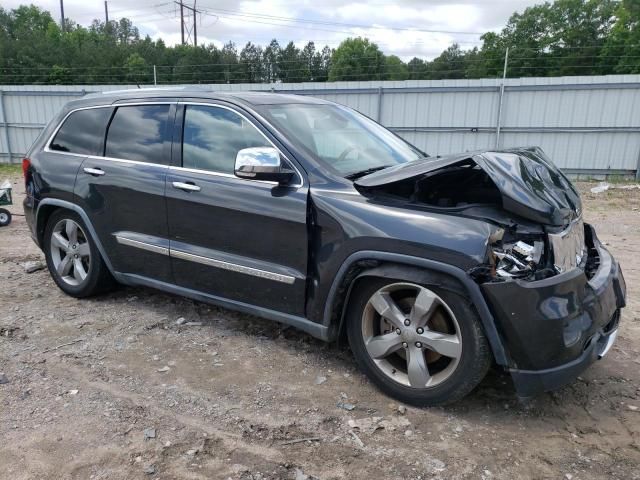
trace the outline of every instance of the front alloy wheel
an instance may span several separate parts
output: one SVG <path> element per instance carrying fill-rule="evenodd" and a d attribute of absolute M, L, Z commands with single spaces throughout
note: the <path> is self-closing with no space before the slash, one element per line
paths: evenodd
<path fill-rule="evenodd" d="M 431 388 L 447 380 L 455 370 L 462 353 L 462 345 L 459 326 L 454 314 L 437 294 L 425 287 L 404 283 L 394 283 L 381 288 L 371 296 L 363 312 L 362 325 L 362 334 L 367 351 L 379 369 L 389 378 L 401 384 L 415 388 Z"/>
<path fill-rule="evenodd" d="M 424 406 L 447 403 L 460 399 L 472 390 L 484 377 L 490 365 L 491 357 L 488 344 L 476 314 L 467 298 L 460 294 L 435 286 L 428 286 L 402 281 L 391 282 L 383 279 L 365 279 L 358 285 L 349 301 L 347 313 L 347 332 L 350 345 L 359 366 L 376 385 L 387 394 L 409 404 Z"/>

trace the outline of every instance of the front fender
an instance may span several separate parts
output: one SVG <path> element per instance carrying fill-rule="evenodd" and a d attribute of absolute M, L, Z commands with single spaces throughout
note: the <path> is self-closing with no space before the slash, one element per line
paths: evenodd
<path fill-rule="evenodd" d="M 366 276 L 379 276 L 409 280 L 418 283 L 428 283 L 433 280 L 433 273 L 443 274 L 452 280 L 444 288 L 461 289 L 468 297 L 478 312 L 483 328 L 491 347 L 495 360 L 499 365 L 508 366 L 509 360 L 492 314 L 487 305 L 479 286 L 466 272 L 459 268 L 448 264 L 423 258 L 387 252 L 373 251 L 361 251 L 353 254 L 342 264 L 331 286 L 324 311 L 323 320 L 323 325 L 330 328 L 333 324 L 332 335 L 335 338 L 342 327 L 346 311 L 346 307 L 352 287 L 357 279 Z M 349 272 L 363 263 L 371 265 L 362 267 L 355 276 L 349 277 Z M 339 320 L 335 321 L 336 308 L 339 312 Z M 345 289 L 344 279 L 348 279 L 348 284 Z"/>

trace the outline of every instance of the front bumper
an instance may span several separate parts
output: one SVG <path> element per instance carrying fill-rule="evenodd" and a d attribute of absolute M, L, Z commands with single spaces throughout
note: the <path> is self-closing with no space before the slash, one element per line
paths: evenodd
<path fill-rule="evenodd" d="M 590 252 L 591 265 L 598 261 L 597 268 L 583 269 L 577 268 L 544 280 L 529 282 L 517 280 L 499 283 L 487 283 L 482 285 L 483 292 L 492 310 L 510 358 L 509 370 L 519 395 L 530 396 L 540 392 L 555 389 L 571 381 L 592 363 L 606 354 L 615 340 L 621 309 L 625 306 L 626 286 L 622 272 L 617 262 L 598 240 L 592 227 L 585 224 L 585 239 Z"/>

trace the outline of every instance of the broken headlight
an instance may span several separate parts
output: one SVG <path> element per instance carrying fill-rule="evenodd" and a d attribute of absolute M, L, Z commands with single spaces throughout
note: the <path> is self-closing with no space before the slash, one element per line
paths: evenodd
<path fill-rule="evenodd" d="M 522 278 L 531 275 L 537 268 L 540 263 L 544 249 L 544 241 L 533 241 L 527 242 L 520 240 L 513 243 L 504 243 L 499 247 L 494 247 L 493 252 L 495 259 L 495 269 L 496 275 L 500 277 L 517 278 Z"/>

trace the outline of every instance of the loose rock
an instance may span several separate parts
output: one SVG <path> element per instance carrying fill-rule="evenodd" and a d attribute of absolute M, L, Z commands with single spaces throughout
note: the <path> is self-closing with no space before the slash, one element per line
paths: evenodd
<path fill-rule="evenodd" d="M 326 382 L 327 381 L 327 377 L 318 375 L 320 376 L 318 376 L 316 377 L 314 382 L 316 385 L 320 385 Z"/>
<path fill-rule="evenodd" d="M 164 373 L 170 371 L 170 367 L 169 366 L 166 366 L 159 368 L 157 371 L 161 373 Z"/>
<path fill-rule="evenodd" d="M 0 385 L 9 383 L 8 377 L 7 377 L 5 373 L 0 373 Z"/>
<path fill-rule="evenodd" d="M 186 323 L 186 319 L 183 317 L 181 317 L 177 319 L 175 323 L 178 325 L 184 325 L 182 324 Z"/>
<path fill-rule="evenodd" d="M 153 465 L 148 465 L 148 466 L 144 468 L 143 472 L 148 475 L 151 475 L 155 473 L 155 466 Z"/>
<path fill-rule="evenodd" d="M 355 405 L 350 403 L 346 402 L 339 401 L 337 404 L 337 407 L 348 411 L 351 411 L 355 409 Z"/>
<path fill-rule="evenodd" d="M 144 440 L 154 439 L 156 436 L 156 432 L 155 428 L 146 428 L 143 433 L 144 435 Z"/>
<path fill-rule="evenodd" d="M 44 269 L 46 265 L 43 262 L 39 261 L 28 261 L 23 264 L 26 273 L 29 274 L 33 273 L 37 271 L 42 270 Z"/>

